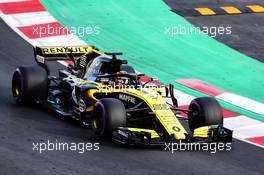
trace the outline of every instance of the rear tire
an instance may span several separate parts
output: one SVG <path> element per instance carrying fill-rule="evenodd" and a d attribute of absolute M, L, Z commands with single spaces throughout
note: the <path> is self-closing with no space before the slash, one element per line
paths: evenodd
<path fill-rule="evenodd" d="M 223 123 L 223 114 L 222 109 L 220 105 L 216 99 L 211 97 L 200 97 L 202 98 L 197 98 L 192 101 L 189 107 L 189 110 L 193 111 L 188 113 L 188 120 L 189 126 L 191 131 L 194 132 L 195 129 L 203 126 L 218 125 L 222 125 Z"/>
<path fill-rule="evenodd" d="M 48 76 L 46 71 L 42 68 L 38 66 L 21 66 L 23 67 L 18 67 L 15 71 L 13 75 L 12 82 L 12 91 L 13 95 L 18 103 L 22 103 L 31 102 L 35 100 L 43 100 L 47 98 L 48 92 Z"/>
<path fill-rule="evenodd" d="M 93 119 L 92 124 L 95 135 L 95 136 L 99 138 L 110 139 L 112 138 L 113 130 L 118 127 L 125 127 L 126 125 L 126 112 L 124 104 L 119 100 L 118 99 L 110 98 L 103 98 L 105 99 L 100 99 L 95 105 L 93 112 Z"/>

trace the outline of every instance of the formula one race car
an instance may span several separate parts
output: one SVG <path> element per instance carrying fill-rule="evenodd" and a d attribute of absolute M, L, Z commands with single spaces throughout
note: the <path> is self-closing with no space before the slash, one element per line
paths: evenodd
<path fill-rule="evenodd" d="M 84 46 L 86 47 L 34 47 L 35 58 L 38 66 L 22 66 L 17 68 L 13 74 L 12 85 L 12 89 L 13 95 L 18 103 L 22 103 L 35 102 L 51 109 L 64 116 L 68 116 L 80 121 L 86 125 L 90 126 L 94 131 L 95 136 L 99 138 L 111 138 L 120 143 L 128 145 L 158 145 L 170 142 L 232 142 L 232 132 L 223 126 L 223 116 L 221 108 L 219 104 L 214 98 L 208 97 L 197 98 L 192 101 L 188 110 L 179 109 L 177 100 L 174 95 L 174 89 L 172 85 L 166 86 L 151 83 L 155 79 L 145 82 L 140 81 L 143 74 L 138 74 L 132 67 L 128 65 L 126 60 L 121 60 L 116 57 L 121 53 L 103 53 L 92 47 Z M 50 76 L 50 71 L 46 62 L 55 60 L 73 62 L 64 70 L 59 70 L 59 77 Z M 183 125 L 178 115 L 181 111 L 188 115 L 188 125 Z M 167 104 L 165 98 L 170 98 L 173 104 Z"/>

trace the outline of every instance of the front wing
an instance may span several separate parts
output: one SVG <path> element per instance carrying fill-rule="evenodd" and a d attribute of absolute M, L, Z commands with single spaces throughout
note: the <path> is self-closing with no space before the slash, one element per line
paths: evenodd
<path fill-rule="evenodd" d="M 205 143 L 227 143 L 232 142 L 232 131 L 222 126 L 206 126 L 204 127 L 198 128 L 194 131 L 193 135 L 189 135 L 187 139 L 183 140 L 175 140 L 174 137 L 165 137 L 161 135 L 163 134 L 159 134 L 154 130 L 149 129 L 131 128 L 119 127 L 114 130 L 113 135 L 113 140 L 117 142 L 118 143 L 125 145 L 132 146 L 138 145 L 139 146 L 164 146 L 165 143 L 172 142 L 179 142 L 192 143 L 196 142 Z"/>

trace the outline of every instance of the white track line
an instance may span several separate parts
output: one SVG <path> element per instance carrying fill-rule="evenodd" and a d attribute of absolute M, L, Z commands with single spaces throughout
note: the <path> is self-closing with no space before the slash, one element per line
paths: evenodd
<path fill-rule="evenodd" d="M 6 15 L 4 15 L 0 10 L 0 15 L 1 17 L 9 27 L 13 30 L 26 41 L 32 45 L 38 45 L 38 43 L 37 43 L 33 40 L 31 40 L 23 33 L 17 28 L 13 22 L 14 22 L 14 21 L 7 18 L 6 19 Z"/>
<path fill-rule="evenodd" d="M 239 128 L 236 129 L 234 133 L 236 135 L 240 137 L 240 138 L 244 138 L 244 139 L 248 138 L 257 137 L 264 136 L 264 123 L 260 123 L 262 124 L 252 125 L 246 126 Z"/>
<path fill-rule="evenodd" d="M 224 126 L 228 128 L 231 128 L 235 130 L 240 128 L 242 127 L 249 126 L 253 126 L 258 124 L 262 124 L 263 123 L 257 120 L 253 119 L 252 119 L 242 115 L 239 116 L 235 117 L 233 117 L 225 118 L 224 121 Z"/>
<path fill-rule="evenodd" d="M 35 39 L 30 39 L 33 40 L 37 43 L 38 46 L 64 46 L 81 45 L 83 46 L 88 45 L 83 41 L 81 40 L 76 36 L 72 34 L 68 35 L 66 35 L 54 36 L 41 38 Z"/>
<path fill-rule="evenodd" d="M 10 21 L 15 27 L 27 26 L 39 24 L 49 23 L 53 22 L 57 22 L 57 20 L 46 11 L 42 12 L 41 12 L 23 13 L 15 14 L 5 15 L 6 20 Z"/>
<path fill-rule="evenodd" d="M 248 99 L 250 98 L 243 97 L 239 95 L 227 92 L 225 92 L 215 97 L 217 98 L 227 102 L 235 105 L 250 111 L 260 114 L 264 114 L 264 104 L 261 103 L 254 100 Z"/>

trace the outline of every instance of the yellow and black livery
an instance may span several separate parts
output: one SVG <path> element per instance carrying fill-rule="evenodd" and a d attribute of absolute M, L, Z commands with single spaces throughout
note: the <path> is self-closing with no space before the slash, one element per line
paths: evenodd
<path fill-rule="evenodd" d="M 18 103 L 26 103 L 30 100 L 41 104 L 64 116 L 68 116 L 80 121 L 86 125 L 91 127 L 97 137 L 102 138 L 111 138 L 120 143 L 128 145 L 164 145 L 164 143 L 181 141 L 190 142 L 232 142 L 232 131 L 223 127 L 223 116 L 221 108 L 219 104 L 214 98 L 206 97 L 194 99 L 191 103 L 188 110 L 178 108 L 178 103 L 173 93 L 174 89 L 172 85 L 167 86 L 157 85 L 152 83 L 153 78 L 148 82 L 142 82 L 141 78 L 144 74 L 139 74 L 130 66 L 126 60 L 121 60 L 116 57 L 121 53 L 104 53 L 93 47 L 87 46 L 80 46 L 76 47 L 34 47 L 35 59 L 39 66 L 22 66 L 17 68 L 14 73 L 12 83 L 12 87 L 13 95 Z M 51 76 L 46 62 L 55 60 L 64 61 L 72 61 L 66 70 L 59 70 L 59 77 Z M 183 112 L 188 115 L 188 119 L 181 118 L 178 112 Z M 168 98 L 173 104 L 167 104 Z"/>

